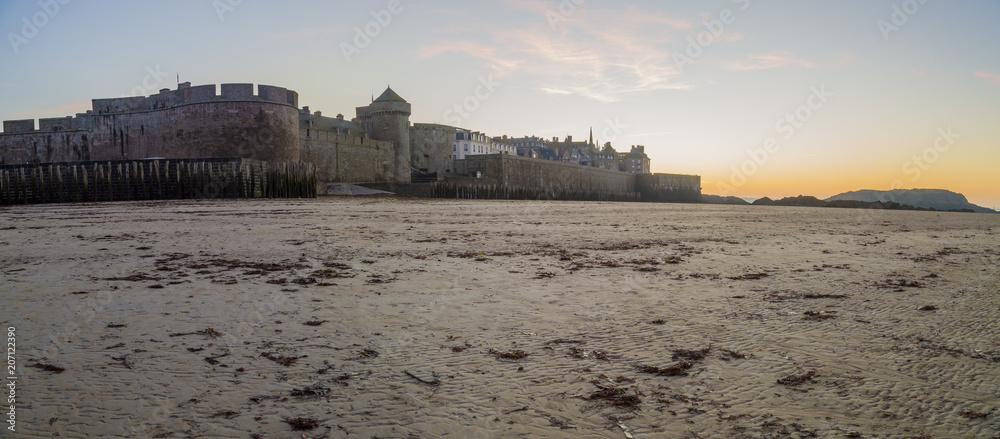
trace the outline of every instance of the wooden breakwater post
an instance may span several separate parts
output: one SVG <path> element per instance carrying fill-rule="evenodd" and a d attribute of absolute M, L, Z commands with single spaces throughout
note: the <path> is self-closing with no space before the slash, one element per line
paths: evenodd
<path fill-rule="evenodd" d="M 0 205 L 79 202 L 124 201 L 170 199 L 263 198 L 313 198 L 317 196 L 318 179 L 313 165 L 309 163 L 278 163 L 241 159 L 159 159 L 151 160 L 103 161 L 13 165 L 0 165 Z"/>

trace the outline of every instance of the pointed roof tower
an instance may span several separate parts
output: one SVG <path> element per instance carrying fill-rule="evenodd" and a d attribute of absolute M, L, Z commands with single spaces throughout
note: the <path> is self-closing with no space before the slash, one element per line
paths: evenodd
<path fill-rule="evenodd" d="M 591 126 L 590 128 L 589 145 L 594 146 L 593 132 L 593 128 Z"/>
<path fill-rule="evenodd" d="M 401 102 L 406 103 L 407 101 L 401 97 L 389 87 L 387 85 L 387 89 L 373 102 Z"/>

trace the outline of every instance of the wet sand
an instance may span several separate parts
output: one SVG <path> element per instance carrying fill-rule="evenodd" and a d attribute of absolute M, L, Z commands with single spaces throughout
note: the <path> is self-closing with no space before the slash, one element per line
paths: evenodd
<path fill-rule="evenodd" d="M 1000 215 L 768 207 L 608 203 L 416 200 L 386 196 L 305 200 L 121 203 L 0 208 L 0 274 L 4 283 L 0 326 L 17 328 L 17 437 L 407 438 L 572 437 L 642 438 L 871 437 L 993 438 L 1000 427 Z"/>

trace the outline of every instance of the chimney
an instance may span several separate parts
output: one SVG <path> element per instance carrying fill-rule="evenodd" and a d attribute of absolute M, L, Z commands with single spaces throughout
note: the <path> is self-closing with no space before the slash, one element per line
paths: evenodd
<path fill-rule="evenodd" d="M 172 91 L 168 88 L 162 88 L 164 89 L 160 89 L 159 92 L 161 94 L 166 93 Z"/>
<path fill-rule="evenodd" d="M 310 112 L 309 106 L 303 106 L 301 110 L 301 112 L 308 115 Z"/>
<path fill-rule="evenodd" d="M 314 114 L 316 115 L 314 116 L 321 117 L 322 115 L 321 111 L 317 111 Z"/>
<path fill-rule="evenodd" d="M 344 115 L 338 113 L 336 117 L 339 120 L 344 120 Z"/>
<path fill-rule="evenodd" d="M 183 83 L 179 83 L 178 86 L 178 90 L 190 88 L 191 87 L 191 83 L 189 82 L 185 82 Z"/>

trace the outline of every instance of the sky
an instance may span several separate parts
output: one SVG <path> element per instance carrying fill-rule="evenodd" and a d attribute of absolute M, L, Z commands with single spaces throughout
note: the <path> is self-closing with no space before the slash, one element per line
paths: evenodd
<path fill-rule="evenodd" d="M 416 0 L 337 1 L 194 0 L 0 1 L 0 120 L 67 116 L 90 109 L 90 99 L 153 94 L 180 81 L 194 84 L 249 83 L 286 87 L 299 93 L 301 106 L 349 117 L 389 86 L 412 104 L 411 122 L 455 125 L 493 135 L 587 138 L 590 133 L 622 152 L 643 144 L 656 172 L 702 175 L 704 193 L 754 198 L 812 195 L 822 198 L 857 189 L 932 188 L 953 190 L 986 207 L 1000 206 L 1000 1 L 880 0 L 702 0 L 698 1 L 502 0 L 487 2 Z"/>

